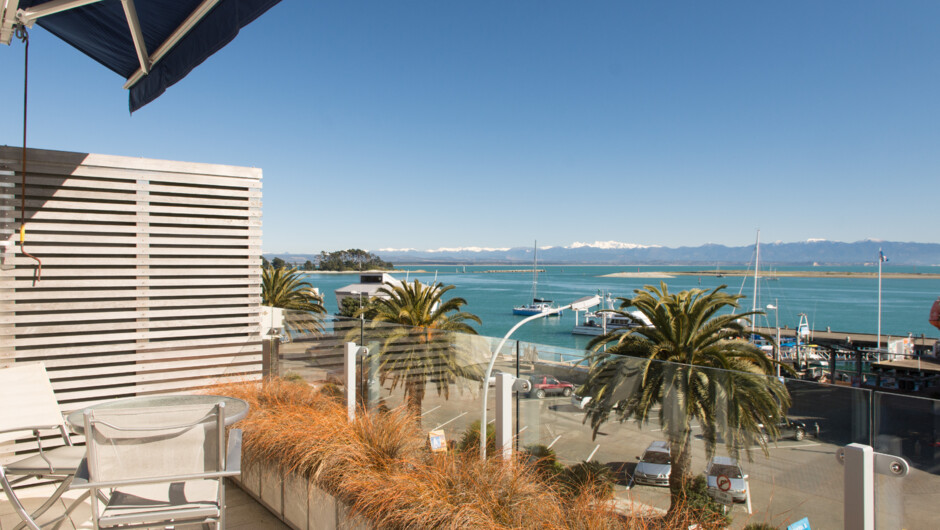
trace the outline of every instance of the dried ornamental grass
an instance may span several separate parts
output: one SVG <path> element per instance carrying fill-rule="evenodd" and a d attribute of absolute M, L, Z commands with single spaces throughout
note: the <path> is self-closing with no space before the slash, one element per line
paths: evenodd
<path fill-rule="evenodd" d="M 259 384 L 227 385 L 213 388 L 211 392 L 245 399 L 251 407 L 248 416 L 237 425 L 244 430 L 243 452 L 246 463 L 265 462 L 309 478 L 314 484 L 345 502 L 353 513 L 363 516 L 378 528 L 416 528 L 543 529 L 686 528 L 700 519 L 679 513 L 671 515 L 672 521 L 642 513 L 619 514 L 612 503 L 602 498 L 606 494 L 591 488 L 563 493 L 552 480 L 547 480 L 520 454 L 510 464 L 497 459 L 480 460 L 472 451 L 467 453 L 431 454 L 426 447 L 426 433 L 418 429 L 416 419 L 403 408 L 377 413 L 359 410 L 355 422 L 348 422 L 345 405 L 307 385 L 271 379 Z"/>

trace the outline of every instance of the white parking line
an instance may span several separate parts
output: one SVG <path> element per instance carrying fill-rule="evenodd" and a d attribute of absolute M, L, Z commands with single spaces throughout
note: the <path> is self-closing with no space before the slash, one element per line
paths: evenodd
<path fill-rule="evenodd" d="M 421 414 L 421 416 L 423 416 L 440 408 L 441 408 L 441 406 L 437 406 L 433 408 L 426 411 Z"/>
<path fill-rule="evenodd" d="M 561 437 L 561 435 L 559 435 L 546 447 L 550 449 Z"/>
<path fill-rule="evenodd" d="M 591 453 L 587 458 L 585 461 L 586 462 L 590 462 L 593 457 L 598 450 L 599 448 L 599 444 L 597 444 L 593 451 Z"/>
<path fill-rule="evenodd" d="M 464 412 L 446 422 L 437 426 L 435 430 L 439 429 L 444 426 L 454 421 L 467 414 L 468 414 L 468 412 Z"/>
<path fill-rule="evenodd" d="M 799 445 L 784 445 L 772 446 L 768 445 L 769 448 L 776 449 L 790 449 L 808 447 L 815 447 L 821 445 L 820 443 L 811 442 Z"/>

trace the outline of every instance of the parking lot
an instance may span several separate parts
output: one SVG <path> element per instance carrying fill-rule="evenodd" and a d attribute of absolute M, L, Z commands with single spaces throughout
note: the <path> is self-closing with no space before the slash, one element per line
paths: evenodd
<path fill-rule="evenodd" d="M 771 444 L 767 456 L 756 446 L 748 453 L 742 450 L 740 456 L 742 468 L 748 476 L 752 513 L 748 515 L 746 505 L 741 503 L 731 506 L 735 529 L 753 522 L 767 522 L 782 527 L 808 516 L 813 528 L 843 528 L 843 469 L 834 454 L 842 444 L 828 442 L 826 429 L 820 438 L 808 437 L 801 441 L 783 439 Z M 616 421 L 605 424 L 594 438 L 589 424 L 583 424 L 585 413 L 564 396 L 548 396 L 544 399 L 524 398 L 518 399 L 518 439 L 520 448 L 536 443 L 550 446 L 565 465 L 590 459 L 606 464 L 618 472 L 617 499 L 665 510 L 669 505 L 669 488 L 631 484 L 631 477 L 638 459 L 650 442 L 666 439 L 657 424 L 641 426 L 632 421 L 622 424 Z M 940 478 L 913 468 L 905 479 L 876 477 L 876 521 L 879 528 L 933 528 L 933 507 L 940 499 Z M 426 429 L 444 429 L 449 439 L 456 439 L 474 421 L 479 419 L 479 389 L 451 390 L 450 400 L 444 400 L 430 390 L 424 404 L 423 424 Z M 696 473 L 704 473 L 707 463 L 704 442 L 695 428 L 692 440 L 692 470 Z M 492 422 L 494 401 L 492 390 L 488 402 L 488 417 Z M 727 455 L 724 445 L 718 445 L 716 454 Z"/>

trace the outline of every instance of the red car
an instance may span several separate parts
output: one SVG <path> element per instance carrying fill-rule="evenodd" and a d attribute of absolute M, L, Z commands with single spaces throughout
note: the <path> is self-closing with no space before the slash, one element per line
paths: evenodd
<path fill-rule="evenodd" d="M 561 381 L 552 376 L 546 375 L 537 375 L 531 377 L 532 385 L 532 389 L 528 395 L 541 399 L 550 394 L 560 394 L 566 397 L 570 396 L 574 390 L 574 386 L 571 382 Z"/>

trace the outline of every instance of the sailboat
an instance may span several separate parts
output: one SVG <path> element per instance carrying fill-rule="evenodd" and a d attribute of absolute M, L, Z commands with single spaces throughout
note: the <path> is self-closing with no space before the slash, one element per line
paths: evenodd
<path fill-rule="evenodd" d="M 513 307 L 513 315 L 531 316 L 545 313 L 549 313 L 557 309 L 552 300 L 539 298 L 537 292 L 538 277 L 537 258 L 537 241 L 534 247 L 533 278 L 533 296 L 532 303 Z M 551 316 L 562 316 L 562 310 L 548 315 Z"/>

